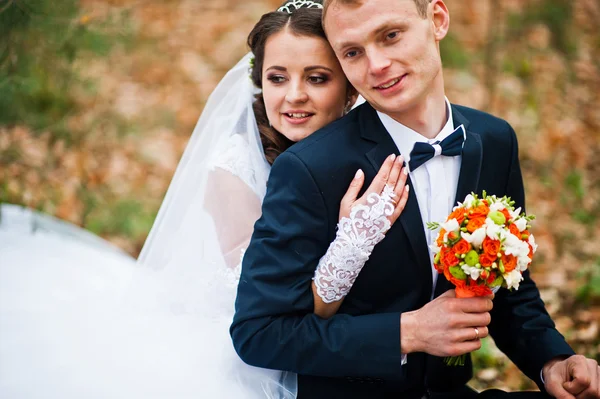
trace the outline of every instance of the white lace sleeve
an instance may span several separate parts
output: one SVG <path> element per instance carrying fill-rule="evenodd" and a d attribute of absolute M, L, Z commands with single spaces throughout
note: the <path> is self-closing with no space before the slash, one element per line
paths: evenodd
<path fill-rule="evenodd" d="M 353 207 L 349 217 L 344 217 L 339 221 L 336 237 L 329 247 L 326 253 L 320 260 L 313 279 L 315 283 L 319 297 L 326 303 L 331 303 L 340 300 L 347 295 L 375 246 L 384 238 L 385 234 L 390 228 L 391 224 L 388 218 L 394 211 L 393 199 L 395 194 L 391 186 L 386 186 L 381 195 L 372 192 L 367 198 L 367 204 Z"/>

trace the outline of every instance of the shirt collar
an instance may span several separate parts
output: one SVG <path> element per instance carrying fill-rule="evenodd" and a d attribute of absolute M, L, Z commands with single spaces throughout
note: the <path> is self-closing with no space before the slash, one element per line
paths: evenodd
<path fill-rule="evenodd" d="M 409 155 L 413 148 L 416 142 L 431 143 L 441 141 L 454 132 L 454 125 L 452 116 L 451 105 L 447 98 L 445 97 L 446 108 L 447 112 L 447 121 L 439 133 L 432 139 L 428 139 L 412 129 L 398 122 L 386 114 L 377 111 L 377 114 L 383 125 L 392 137 L 400 152 L 404 157 L 407 163 L 409 160 Z"/>

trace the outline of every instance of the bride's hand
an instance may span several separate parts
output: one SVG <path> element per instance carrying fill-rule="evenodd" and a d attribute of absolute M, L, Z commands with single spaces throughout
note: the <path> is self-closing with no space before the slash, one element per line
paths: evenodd
<path fill-rule="evenodd" d="M 374 193 L 381 195 L 386 185 L 389 185 L 393 190 L 395 194 L 393 201 L 395 205 L 393 213 L 388 218 L 392 226 L 402 212 L 407 202 L 409 191 L 409 187 L 406 183 L 408 172 L 404 165 L 404 159 L 401 155 L 397 157 L 393 154 L 387 157 L 371 184 L 363 195 L 357 199 L 357 197 L 364 183 L 364 173 L 360 168 L 357 172 L 341 202 L 339 218 L 348 217 L 353 207 L 360 204 L 366 204 L 368 195 Z"/>

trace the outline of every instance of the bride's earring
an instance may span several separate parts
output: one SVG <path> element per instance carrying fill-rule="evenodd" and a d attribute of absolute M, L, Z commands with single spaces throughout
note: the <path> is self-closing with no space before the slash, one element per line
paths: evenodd
<path fill-rule="evenodd" d="M 352 109 L 351 99 L 347 99 L 343 112 L 343 115 L 346 115 L 349 111 L 350 113 L 351 107 Z"/>

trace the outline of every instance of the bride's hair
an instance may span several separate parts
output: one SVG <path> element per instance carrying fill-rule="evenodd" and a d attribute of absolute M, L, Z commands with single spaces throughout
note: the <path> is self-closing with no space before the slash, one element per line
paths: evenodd
<path fill-rule="evenodd" d="M 290 13 L 277 11 L 268 13 L 263 16 L 250 33 L 248 39 L 248 44 L 254 56 L 251 74 L 251 78 L 255 86 L 262 89 L 262 73 L 265 51 L 265 45 L 269 37 L 283 30 L 287 27 L 290 31 L 299 36 L 315 36 L 327 40 L 321 22 L 322 9 L 301 7 Z M 280 154 L 294 143 L 271 126 L 268 119 L 262 93 L 258 93 L 253 107 L 265 155 L 268 162 L 272 164 L 276 158 Z M 293 2 L 288 0 L 284 5 Z"/>

